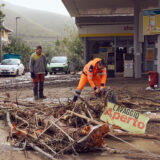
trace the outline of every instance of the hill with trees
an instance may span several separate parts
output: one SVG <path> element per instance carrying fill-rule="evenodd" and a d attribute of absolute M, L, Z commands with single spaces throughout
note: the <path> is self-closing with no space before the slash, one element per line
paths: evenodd
<path fill-rule="evenodd" d="M 20 7 L 15 5 L 13 5 L 4 1 L 0 1 L 0 2 L 5 4 L 5 7 L 3 7 L 3 11 L 5 14 L 4 22 L 5 26 L 11 30 L 13 30 L 12 31 L 11 35 L 15 37 L 16 31 L 16 17 L 20 17 L 21 18 L 17 20 L 17 27 L 18 33 L 17 31 L 18 38 L 22 39 L 29 43 L 29 45 L 34 46 L 38 44 L 45 45 L 45 46 L 52 45 L 52 43 L 58 39 L 58 37 L 59 37 L 65 33 L 64 31 L 66 27 L 70 28 L 75 27 L 74 21 L 71 17 L 58 14 L 50 12 L 48 12 L 37 10 L 29 9 L 24 7 Z"/>

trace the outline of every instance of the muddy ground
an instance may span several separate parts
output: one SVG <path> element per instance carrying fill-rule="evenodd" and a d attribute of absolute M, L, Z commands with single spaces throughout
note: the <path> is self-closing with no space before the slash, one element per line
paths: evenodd
<path fill-rule="evenodd" d="M 124 139 L 134 146 L 130 146 L 127 144 L 110 137 L 107 137 L 106 140 L 107 145 L 112 148 L 120 149 L 128 151 L 129 153 L 128 155 L 124 154 L 110 154 L 107 152 L 87 153 L 81 154 L 77 157 L 71 155 L 65 156 L 64 160 L 65 159 L 73 159 L 80 160 L 84 159 L 88 160 L 92 159 L 93 160 L 102 160 L 106 159 L 108 160 L 112 159 L 117 160 L 146 160 L 153 159 L 154 155 L 152 154 L 156 154 L 160 155 L 160 141 L 155 140 L 138 138 Z M 118 75 L 114 78 L 107 78 L 107 86 L 109 86 L 113 89 L 117 99 L 120 95 L 126 97 L 129 95 L 135 97 L 140 97 L 153 100 L 160 103 L 160 91 L 149 91 L 145 90 L 148 85 L 148 75 L 143 75 L 142 79 L 127 78 L 123 78 L 122 75 Z M 80 76 L 80 74 L 72 75 L 64 75 L 58 74 L 60 75 L 52 75 L 46 77 L 45 86 L 44 92 L 47 97 L 47 99 L 43 101 L 41 100 L 38 101 L 39 103 L 44 102 L 48 103 L 52 102 L 56 103 L 60 101 L 64 104 L 67 99 L 72 99 Z M 32 84 L 29 74 L 24 75 L 26 76 L 16 77 L 0 77 L 0 96 L 4 96 L 7 93 L 9 93 L 13 101 L 16 101 L 16 99 L 22 99 L 26 101 L 34 101 L 33 97 Z M 0 136 L 1 134 L 0 141 L 0 160 L 10 160 L 14 159 L 19 160 L 40 160 L 45 159 L 44 157 L 35 152 L 29 151 L 25 152 L 19 151 L 13 151 L 6 143 L 6 138 L 8 135 L 8 128 L 2 119 L 0 122 Z M 155 134 L 160 136 L 160 123 L 156 122 L 153 122 L 148 124 L 146 132 L 150 134 Z M 84 89 L 81 96 L 86 99 L 93 97 L 93 91 L 88 84 Z M 140 156 L 139 153 L 140 149 L 147 153 L 147 155 Z"/>

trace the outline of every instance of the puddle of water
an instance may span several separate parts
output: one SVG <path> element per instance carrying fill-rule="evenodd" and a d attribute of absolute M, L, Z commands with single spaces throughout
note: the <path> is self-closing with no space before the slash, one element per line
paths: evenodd
<path fill-rule="evenodd" d="M 5 142 L 5 143 L 0 144 L 0 152 L 5 151 L 13 151 L 14 150 L 13 147 L 11 147 L 9 143 Z"/>
<path fill-rule="evenodd" d="M 7 139 L 8 133 L 6 129 L 9 127 L 6 127 L 4 121 L 1 120 L 0 123 L 0 136 L 1 134 L 0 139 L 0 152 L 5 151 L 12 151 L 13 149 L 7 141 Z"/>
<path fill-rule="evenodd" d="M 7 127 L 5 126 L 5 122 L 1 120 L 0 121 L 0 144 L 5 144 L 7 141 L 8 132 L 6 131 Z"/>
<path fill-rule="evenodd" d="M 112 148 L 113 147 L 117 149 L 124 150 L 133 150 L 142 151 L 142 150 L 147 152 L 147 151 L 155 153 L 160 154 L 160 144 L 156 142 L 158 142 L 158 141 L 150 139 L 136 138 L 127 138 L 127 140 L 126 141 L 130 143 L 130 144 L 134 146 L 134 147 L 131 146 L 126 143 L 116 140 L 112 139 L 106 139 L 106 142 L 108 146 Z"/>
<path fill-rule="evenodd" d="M 59 102 L 63 103 L 68 101 L 68 98 L 49 98 L 43 99 L 39 99 L 35 101 L 33 97 L 29 97 L 23 100 L 26 100 L 24 101 L 33 102 L 44 102 L 49 104 L 50 103 L 58 103 L 59 105 Z"/>
<path fill-rule="evenodd" d="M 75 157 L 71 155 L 65 156 L 64 155 L 64 159 L 69 160 L 128 160 L 122 156 L 124 155 L 114 154 L 107 154 L 107 153 L 102 155 L 102 153 L 94 153 L 90 152 L 92 153 L 80 154 L 80 155 L 79 157 Z"/>
<path fill-rule="evenodd" d="M 160 143 L 155 143 L 159 141 L 148 139 L 132 138 L 128 138 L 127 142 L 128 142 L 135 146 L 137 149 L 134 148 L 123 142 L 117 140 L 111 139 L 107 139 L 106 137 L 106 142 L 108 147 L 117 149 L 118 150 L 124 150 L 130 152 L 128 151 L 132 151 L 136 152 L 134 154 L 138 153 L 138 151 L 142 151 L 143 150 L 145 154 L 152 155 L 152 153 L 159 155 L 160 153 Z M 105 152 L 92 152 L 84 154 L 80 154 L 80 156 L 75 158 L 74 158 L 70 155 L 65 156 L 65 159 L 68 160 L 103 160 L 130 160 L 127 158 L 125 158 L 126 156 L 122 154 L 108 154 L 110 153 L 103 151 Z"/>

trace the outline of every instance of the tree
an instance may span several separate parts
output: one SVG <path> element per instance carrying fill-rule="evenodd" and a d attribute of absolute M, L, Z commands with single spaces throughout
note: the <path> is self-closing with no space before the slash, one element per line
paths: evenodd
<path fill-rule="evenodd" d="M 1 9 L 6 5 L 2 4 L 0 6 L 0 28 L 4 27 L 3 26 L 3 20 L 5 16 L 5 15 L 2 11 Z"/>
<path fill-rule="evenodd" d="M 66 56 L 68 57 L 71 64 L 71 69 L 74 70 L 80 70 L 82 68 L 83 64 L 83 47 L 82 40 L 78 37 L 78 33 L 76 29 L 73 29 L 67 28 L 66 27 L 64 36 L 56 40 L 56 41 L 51 48 L 48 49 L 47 54 L 48 60 L 52 58 L 50 57 L 57 56 Z"/>
<path fill-rule="evenodd" d="M 1 4 L 0 7 L 0 63 L 1 61 L 2 57 L 1 59 L 2 49 L 2 42 L 1 38 L 2 40 L 1 36 L 1 32 L 3 25 L 3 19 L 5 16 L 6 15 L 2 12 L 1 8 L 2 9 L 3 6 L 4 8 L 4 4 Z"/>

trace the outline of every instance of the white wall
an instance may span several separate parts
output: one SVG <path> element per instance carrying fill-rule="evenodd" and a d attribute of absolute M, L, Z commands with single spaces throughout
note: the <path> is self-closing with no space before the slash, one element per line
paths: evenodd
<path fill-rule="evenodd" d="M 129 25 L 98 25 L 84 26 L 78 27 L 79 31 L 79 34 L 104 34 L 109 33 L 107 34 L 116 33 L 133 33 L 134 28 L 132 24 L 127 24 Z"/>

